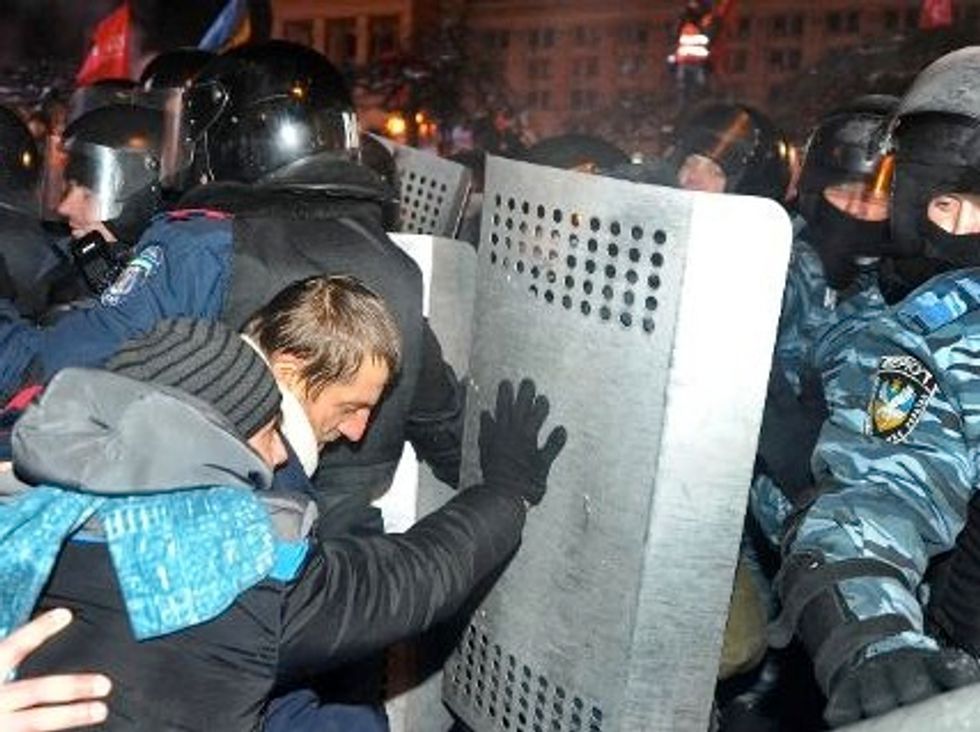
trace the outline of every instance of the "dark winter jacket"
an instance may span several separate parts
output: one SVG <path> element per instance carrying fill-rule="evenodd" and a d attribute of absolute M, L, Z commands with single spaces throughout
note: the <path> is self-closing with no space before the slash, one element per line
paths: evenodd
<path fill-rule="evenodd" d="M 244 590 L 217 616 L 160 636 L 137 641 L 131 623 L 133 609 L 121 593 L 111 540 L 100 540 L 97 519 L 63 545 L 36 611 L 63 605 L 75 611 L 76 621 L 19 667 L 23 676 L 91 670 L 107 673 L 114 681 L 106 730 L 256 730 L 261 723 L 269 696 L 278 685 L 293 684 L 431 626 L 458 608 L 472 588 L 515 550 L 523 527 L 524 508 L 520 499 L 486 487 L 473 487 L 402 535 L 309 542 L 308 554 L 291 579 L 277 578 L 274 571 Z M 71 414 L 72 420 L 34 419 L 30 408 L 18 425 L 14 443 L 15 467 L 23 482 L 9 507 L 46 483 L 81 493 L 97 488 L 119 497 L 125 485 L 137 485 L 153 496 L 192 493 L 223 475 L 228 485 L 244 490 L 268 484 L 269 475 L 255 455 L 250 459 L 225 422 L 196 400 L 150 386 L 133 392 L 133 401 L 107 409 L 100 405 L 96 391 L 85 386 L 87 375 L 103 373 L 72 369 L 61 373 L 40 401 L 46 414 Z M 222 552 L 199 552 L 188 558 L 186 570 L 210 575 L 226 566 Z M 308 528 L 300 512 L 272 518 L 277 537 L 294 540 Z M 76 421 L 89 405 L 92 431 L 113 436 L 105 443 L 126 449 L 94 450 L 83 426 Z M 215 442 L 194 441 L 198 448 L 192 456 L 170 448 L 176 437 L 185 443 L 196 434 L 208 434 Z M 151 419 L 160 411 L 161 400 L 186 414 L 186 421 Z M 234 466 L 200 459 L 214 446 L 216 455 L 236 455 Z M 270 501 L 256 488 L 263 505 L 283 507 L 282 500 Z"/>

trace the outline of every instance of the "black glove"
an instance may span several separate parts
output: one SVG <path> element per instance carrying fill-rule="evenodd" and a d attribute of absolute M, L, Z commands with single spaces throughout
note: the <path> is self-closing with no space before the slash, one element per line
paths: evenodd
<path fill-rule="evenodd" d="M 913 704 L 940 693 L 980 681 L 980 666 L 976 659 L 957 649 L 947 648 L 936 651 L 914 648 L 905 648 L 878 655 L 863 661 L 842 672 L 832 684 L 824 714 L 827 724 L 836 727 L 882 714 L 900 706 Z"/>
<path fill-rule="evenodd" d="M 547 476 L 552 463 L 563 447 L 567 438 L 566 430 L 560 426 L 552 430 L 542 448 L 538 449 L 538 434 L 549 412 L 548 400 L 544 397 L 536 394 L 533 381 L 526 379 L 521 382 L 515 402 L 512 382 L 504 380 L 499 386 L 494 416 L 485 411 L 481 414 L 479 442 L 481 467 L 485 484 L 519 497 L 533 505 L 539 503 L 545 493 Z"/>

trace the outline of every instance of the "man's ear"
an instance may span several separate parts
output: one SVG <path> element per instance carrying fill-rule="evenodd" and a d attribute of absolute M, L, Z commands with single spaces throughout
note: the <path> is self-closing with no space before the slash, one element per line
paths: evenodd
<path fill-rule="evenodd" d="M 276 353 L 270 359 L 270 363 L 273 374 L 276 380 L 294 391 L 298 388 L 303 379 L 302 372 L 303 361 L 292 355 L 287 353 Z"/>

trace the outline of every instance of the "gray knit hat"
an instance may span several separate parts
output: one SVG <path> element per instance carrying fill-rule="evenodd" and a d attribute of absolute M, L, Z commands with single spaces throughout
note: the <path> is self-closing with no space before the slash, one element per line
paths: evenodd
<path fill-rule="evenodd" d="M 107 364 L 106 369 L 136 380 L 156 383 L 182 390 L 208 403 L 229 420 L 243 439 L 247 439 L 276 416 L 280 408 L 281 394 L 272 374 L 259 355 L 234 332 L 220 323 L 182 318 L 161 321 L 150 333 L 124 343 Z"/>

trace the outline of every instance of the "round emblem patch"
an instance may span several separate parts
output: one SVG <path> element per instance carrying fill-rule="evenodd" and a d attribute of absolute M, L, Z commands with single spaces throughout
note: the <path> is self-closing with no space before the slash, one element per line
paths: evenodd
<path fill-rule="evenodd" d="M 873 394 L 869 408 L 871 433 L 893 443 L 902 442 L 917 424 L 930 399 L 937 389 L 935 378 L 919 360 L 910 355 L 882 357 L 879 363 Z"/>

